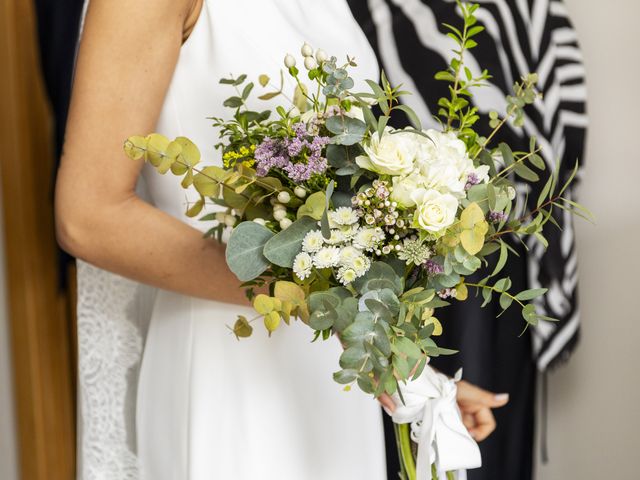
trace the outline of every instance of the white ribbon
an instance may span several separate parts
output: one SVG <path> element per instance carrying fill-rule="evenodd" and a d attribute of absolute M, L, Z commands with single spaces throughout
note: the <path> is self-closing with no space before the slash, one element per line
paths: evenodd
<path fill-rule="evenodd" d="M 438 471 L 453 471 L 480 467 L 482 462 L 479 448 L 464 426 L 456 400 L 457 387 L 455 383 L 461 379 L 461 369 L 452 380 L 427 365 L 421 375 L 415 380 L 400 385 L 404 404 L 397 393 L 393 396 L 397 407 L 391 417 L 396 424 L 411 423 L 411 438 L 418 446 L 416 473 L 418 480 L 431 480 L 431 466 L 435 461 Z"/>

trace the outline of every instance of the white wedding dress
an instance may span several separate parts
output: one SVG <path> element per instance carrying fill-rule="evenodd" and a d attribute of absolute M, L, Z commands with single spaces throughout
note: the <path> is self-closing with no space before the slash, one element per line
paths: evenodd
<path fill-rule="evenodd" d="M 357 390 L 346 393 L 332 379 L 342 347 L 335 340 L 311 343 L 312 331 L 299 321 L 280 329 L 269 339 L 258 321 L 252 337 L 238 342 L 227 327 L 234 322 L 237 314 L 252 316 L 250 309 L 224 303 L 200 300 L 165 291 L 156 291 L 79 261 L 79 478 L 86 480 L 218 480 L 381 480 L 386 477 L 382 425 L 379 404 Z M 184 44 L 156 129 L 168 137 L 188 136 L 200 147 L 205 163 L 220 163 L 220 153 L 213 149 L 219 138 L 207 117 L 232 115 L 232 110 L 221 106 L 224 99 L 234 94 L 233 87 L 218 84 L 219 78 L 245 73 L 256 83 L 255 92 L 268 91 L 257 84 L 258 74 L 268 74 L 277 85 L 285 52 L 297 53 L 304 40 L 343 60 L 348 53 L 360 64 L 355 73 L 361 86 L 364 78 L 378 79 L 378 67 L 373 52 L 344 0 L 206 0 L 192 35 Z M 140 189 L 155 206 L 202 230 L 205 225 L 183 215 L 191 193 L 185 193 L 176 177 L 159 175 L 147 167 L 141 176 Z M 258 109 L 273 108 L 281 97 L 269 103 L 256 100 L 251 104 Z M 212 278 L 226 266 L 210 265 Z M 291 94 L 295 85 L 286 79 L 285 90 Z"/>

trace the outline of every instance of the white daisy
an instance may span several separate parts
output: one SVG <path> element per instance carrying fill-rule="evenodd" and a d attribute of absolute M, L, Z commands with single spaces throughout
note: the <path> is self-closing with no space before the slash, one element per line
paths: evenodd
<path fill-rule="evenodd" d="M 344 235 L 341 230 L 336 229 L 332 230 L 331 229 L 331 234 L 329 239 L 326 239 L 326 243 L 331 245 L 335 245 L 341 243 L 342 243 L 346 240 Z"/>
<path fill-rule="evenodd" d="M 359 230 L 359 228 L 360 228 L 358 224 L 351 224 L 353 225 L 341 226 L 340 225 L 340 230 L 342 234 L 344 237 L 345 241 L 351 241 Z"/>
<path fill-rule="evenodd" d="M 348 268 L 343 267 L 339 269 L 337 274 L 337 278 L 343 285 L 347 285 L 353 282 L 357 277 L 355 270 Z"/>
<path fill-rule="evenodd" d="M 355 236 L 353 241 L 355 246 L 362 249 L 370 250 L 374 248 L 384 239 L 384 235 L 383 231 L 379 228 L 363 228 L 358 231 Z"/>
<path fill-rule="evenodd" d="M 302 251 L 310 253 L 314 253 L 320 250 L 324 245 L 324 239 L 321 231 L 319 230 L 308 232 L 304 238 L 302 244 Z"/>
<path fill-rule="evenodd" d="M 358 277 L 362 276 L 369 270 L 371 263 L 370 259 L 364 255 L 360 255 L 354 259 L 352 263 L 352 267 Z"/>
<path fill-rule="evenodd" d="M 349 207 L 340 207 L 335 210 L 329 213 L 330 220 L 334 223 L 338 225 L 352 225 L 358 221 L 358 216 L 355 210 Z"/>
<path fill-rule="evenodd" d="M 349 267 L 353 267 L 353 262 L 356 258 L 360 256 L 361 254 L 359 250 L 352 246 L 345 246 L 341 251 L 340 258 L 340 262 L 342 266 Z"/>
<path fill-rule="evenodd" d="M 311 256 L 305 252 L 301 252 L 295 257 L 293 267 L 294 274 L 301 280 L 303 280 L 308 277 L 311 273 L 312 266 L 313 264 Z"/>
<path fill-rule="evenodd" d="M 323 247 L 316 253 L 313 259 L 314 264 L 318 268 L 329 268 L 337 266 L 340 260 L 340 249 L 337 247 Z"/>

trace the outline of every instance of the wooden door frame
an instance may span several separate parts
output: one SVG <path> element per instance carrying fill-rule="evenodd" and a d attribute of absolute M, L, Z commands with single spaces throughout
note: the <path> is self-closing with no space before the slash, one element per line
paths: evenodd
<path fill-rule="evenodd" d="M 0 0 L 0 64 L 4 66 L 0 81 L 0 185 L 2 196 L 5 242 L 7 291 L 18 436 L 19 462 L 22 480 L 72 480 L 75 475 L 75 410 L 73 340 L 67 296 L 58 286 L 57 259 L 53 219 L 53 141 L 50 110 L 45 99 L 37 48 L 34 8 L 31 0 Z"/>

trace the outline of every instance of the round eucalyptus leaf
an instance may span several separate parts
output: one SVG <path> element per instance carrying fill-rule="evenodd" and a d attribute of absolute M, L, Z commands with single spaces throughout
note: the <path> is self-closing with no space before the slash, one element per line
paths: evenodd
<path fill-rule="evenodd" d="M 358 371 L 353 369 L 347 369 L 345 370 L 341 370 L 333 374 L 333 378 L 337 383 L 342 384 L 347 384 L 351 383 L 356 380 L 359 376 Z"/>
<path fill-rule="evenodd" d="M 334 322 L 337 317 L 336 311 L 332 308 L 330 311 L 324 310 L 316 310 L 312 312 L 309 321 L 309 325 L 315 330 L 320 331 L 328 329 L 332 327 Z"/>
<path fill-rule="evenodd" d="M 359 312 L 356 316 L 354 323 L 344 330 L 342 338 L 348 345 L 357 344 L 364 341 L 367 338 L 374 333 L 375 325 L 373 319 L 373 315 L 369 312 Z"/>
<path fill-rule="evenodd" d="M 269 263 L 263 254 L 264 245 L 274 236 L 270 230 L 263 226 L 251 221 L 241 223 L 233 230 L 228 242 L 226 250 L 226 258 L 227 264 L 232 272 L 236 275 L 239 280 L 245 282 L 255 278 L 265 271 L 268 267 Z"/>
<path fill-rule="evenodd" d="M 346 349 L 342 354 L 339 361 L 341 367 L 345 369 L 349 368 L 359 370 L 364 363 L 368 361 L 369 355 L 365 350 L 363 346 L 358 345 L 352 346 Z"/>
<path fill-rule="evenodd" d="M 310 217 L 304 216 L 291 224 L 287 229 L 280 232 L 271 238 L 264 247 L 264 256 L 272 263 L 279 266 L 287 268 L 292 268 L 295 257 L 300 253 L 302 242 L 306 234 L 317 227 L 315 220 Z"/>

